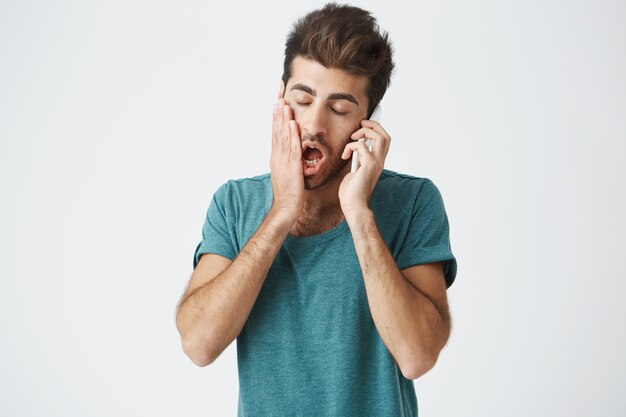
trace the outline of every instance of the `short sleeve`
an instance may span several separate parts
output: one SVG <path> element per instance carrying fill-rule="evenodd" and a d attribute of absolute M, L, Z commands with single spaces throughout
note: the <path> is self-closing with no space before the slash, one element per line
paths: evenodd
<path fill-rule="evenodd" d="M 211 253 L 223 256 L 229 259 L 233 259 L 236 255 L 227 220 L 226 209 L 227 200 L 226 199 L 226 183 L 216 191 L 208 208 L 202 230 L 202 239 L 197 246 L 194 254 L 193 267 L 195 269 L 202 254 Z"/>
<path fill-rule="evenodd" d="M 445 280 L 447 288 L 451 286 L 455 279 L 457 270 L 457 262 L 452 252 L 449 237 L 449 224 L 442 197 L 436 185 L 430 179 L 425 179 L 419 190 L 412 211 L 407 233 L 397 259 L 398 268 L 402 270 L 411 266 L 441 261 L 443 262 Z"/>

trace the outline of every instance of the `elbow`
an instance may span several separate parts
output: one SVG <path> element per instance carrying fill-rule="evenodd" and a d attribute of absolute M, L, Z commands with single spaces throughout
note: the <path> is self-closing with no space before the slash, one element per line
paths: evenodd
<path fill-rule="evenodd" d="M 181 339 L 182 350 L 188 358 L 189 357 L 194 364 L 200 367 L 205 367 L 214 362 L 221 352 L 215 349 L 209 341 L 212 339 L 206 337 L 206 333 L 201 335 L 194 332 L 185 323 L 182 319 L 180 314 L 177 314 L 176 323 Z"/>
<path fill-rule="evenodd" d="M 219 355 L 219 353 L 216 353 L 205 345 L 196 342 L 188 338 L 182 340 L 182 347 L 185 354 L 190 358 L 193 363 L 199 367 L 205 367 L 209 365 L 214 362 Z"/>
<path fill-rule="evenodd" d="M 422 376 L 434 368 L 440 353 L 447 343 L 450 333 L 450 322 L 448 317 L 446 320 L 446 325 L 441 335 L 435 342 L 428 345 L 423 345 L 419 348 L 415 346 L 414 348 L 419 350 L 414 350 L 409 354 L 404 356 L 404 360 L 402 362 L 398 362 L 399 367 L 404 377 L 409 380 L 414 380 Z"/>
<path fill-rule="evenodd" d="M 400 369 L 404 377 L 410 380 L 414 380 L 422 376 L 434 368 L 440 353 L 447 343 L 450 333 L 450 325 L 445 326 L 445 330 L 436 343 L 426 346 L 422 346 L 420 351 L 414 351 L 410 354 L 406 356 L 404 361 L 398 363 Z"/>
<path fill-rule="evenodd" d="M 435 365 L 437 360 L 437 355 L 432 356 L 423 356 L 420 358 L 414 359 L 411 361 L 405 361 L 405 363 L 399 365 L 400 370 L 405 379 L 414 380 L 422 376 L 432 369 Z"/>

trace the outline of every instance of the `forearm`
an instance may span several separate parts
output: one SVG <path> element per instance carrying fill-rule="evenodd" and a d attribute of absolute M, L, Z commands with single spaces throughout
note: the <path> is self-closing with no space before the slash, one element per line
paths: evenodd
<path fill-rule="evenodd" d="M 290 225 L 279 213 L 271 209 L 257 230 L 230 265 L 213 279 L 188 294 L 180 303 L 177 315 L 177 325 L 184 342 L 202 364 L 209 364 L 239 335 L 252 309 L 264 282 L 268 271 L 289 231 Z"/>
<path fill-rule="evenodd" d="M 449 320 L 446 312 L 441 313 L 431 301 L 408 281 L 399 269 L 376 225 L 373 213 L 367 209 L 363 209 L 357 216 L 347 217 L 361 268 L 373 320 L 383 341 L 404 373 L 413 379 L 429 370 L 434 364 L 440 351 L 445 344 L 449 333 Z"/>

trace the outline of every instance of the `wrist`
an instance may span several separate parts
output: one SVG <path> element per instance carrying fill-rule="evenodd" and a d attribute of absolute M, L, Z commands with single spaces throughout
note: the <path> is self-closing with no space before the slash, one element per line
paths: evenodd
<path fill-rule="evenodd" d="M 357 206 L 344 209 L 344 215 L 349 227 L 353 230 L 353 225 L 359 223 L 363 223 L 370 220 L 374 220 L 374 214 L 371 209 L 367 206 Z"/>
<path fill-rule="evenodd" d="M 284 227 L 288 229 L 293 225 L 299 216 L 295 210 L 280 205 L 274 204 L 269 211 L 268 216 L 270 218 L 280 226 Z"/>

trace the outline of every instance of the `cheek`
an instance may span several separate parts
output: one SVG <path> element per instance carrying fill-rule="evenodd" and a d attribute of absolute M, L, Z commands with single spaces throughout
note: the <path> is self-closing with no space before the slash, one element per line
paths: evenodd
<path fill-rule="evenodd" d="M 353 121 L 343 123 L 339 130 L 339 135 L 342 139 L 344 143 L 348 143 L 352 141 L 350 137 L 355 132 L 360 128 L 360 120 L 351 120 Z"/>
<path fill-rule="evenodd" d="M 357 122 L 353 127 L 352 123 L 347 125 L 344 123 L 340 124 L 337 124 L 333 130 L 332 135 L 333 141 L 332 139 L 333 148 L 338 152 L 343 152 L 344 148 L 348 143 L 352 142 L 351 136 L 359 127 Z"/>

